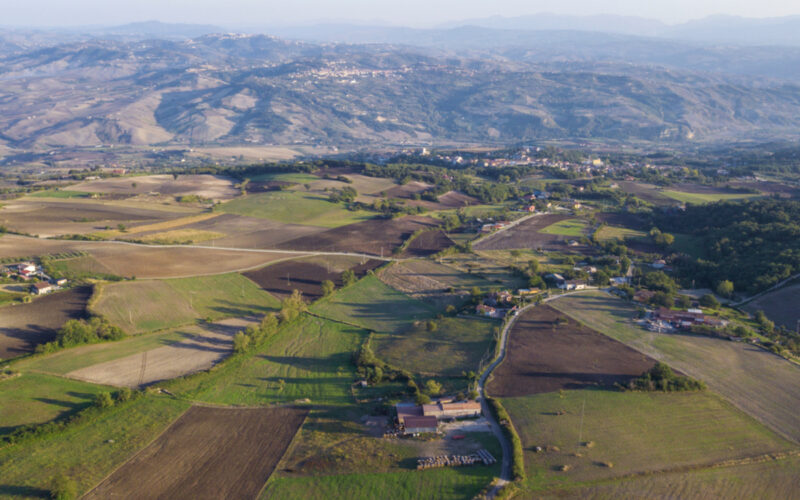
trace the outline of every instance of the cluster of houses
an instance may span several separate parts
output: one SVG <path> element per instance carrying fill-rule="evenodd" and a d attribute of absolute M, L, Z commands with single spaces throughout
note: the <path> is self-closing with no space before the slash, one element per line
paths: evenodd
<path fill-rule="evenodd" d="M 398 403 L 395 408 L 397 413 L 397 422 L 406 435 L 414 435 L 438 432 L 439 421 L 447 421 L 467 417 L 477 417 L 481 415 L 481 404 L 475 401 L 458 401 L 444 398 L 428 404 L 418 405 L 411 403 Z"/>
<path fill-rule="evenodd" d="M 47 275 L 41 267 L 32 262 L 23 262 L 6 266 L 3 270 L 3 276 L 19 279 L 25 281 L 37 280 L 30 285 L 30 293 L 37 295 L 43 295 L 57 290 L 67 284 L 67 279 L 54 279 Z"/>
<path fill-rule="evenodd" d="M 568 291 L 582 290 L 586 288 L 587 284 L 586 281 L 578 279 L 567 280 L 560 274 L 557 273 L 547 274 L 546 278 L 550 281 L 554 282 L 557 288 Z M 597 268 L 592 268 L 595 273 Z"/>
<path fill-rule="evenodd" d="M 482 303 L 476 306 L 476 313 L 482 316 L 497 319 L 502 319 L 507 315 L 515 313 L 519 308 L 514 302 L 514 298 L 526 298 L 535 296 L 543 292 L 538 288 L 526 288 L 524 289 L 518 289 L 515 295 L 511 292 L 507 290 L 489 293 L 483 300 Z"/>

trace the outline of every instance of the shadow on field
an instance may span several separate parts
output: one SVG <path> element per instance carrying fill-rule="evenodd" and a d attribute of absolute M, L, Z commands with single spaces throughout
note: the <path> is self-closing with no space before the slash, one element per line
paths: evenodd
<path fill-rule="evenodd" d="M 0 484 L 0 496 L 18 497 L 41 498 L 51 498 L 51 494 L 50 491 L 45 489 L 27 486 L 10 485 Z"/>

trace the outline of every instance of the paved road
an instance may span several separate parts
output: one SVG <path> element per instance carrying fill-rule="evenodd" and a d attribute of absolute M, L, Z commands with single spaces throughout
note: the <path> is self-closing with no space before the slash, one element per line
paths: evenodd
<path fill-rule="evenodd" d="M 479 380 L 477 390 L 481 400 L 482 411 L 499 441 L 502 449 L 501 475 L 499 480 L 487 494 L 487 498 L 493 498 L 512 478 L 511 468 L 512 464 L 512 457 L 511 444 L 505 436 L 499 423 L 494 417 L 484 396 L 485 392 L 485 384 L 492 372 L 505 358 L 507 347 L 507 341 L 509 333 L 519 317 L 527 310 L 538 305 L 534 303 L 525 306 L 517 311 L 515 315 L 509 320 L 501 331 L 500 340 L 500 348 L 497 356 L 485 370 Z M 589 287 L 584 290 L 575 291 L 549 297 L 541 302 L 545 303 L 567 296 L 598 290 L 598 287 Z"/>

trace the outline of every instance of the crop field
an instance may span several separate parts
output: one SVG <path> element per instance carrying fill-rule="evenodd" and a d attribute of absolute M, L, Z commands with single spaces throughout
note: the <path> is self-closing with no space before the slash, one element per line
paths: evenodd
<path fill-rule="evenodd" d="M 565 241 L 568 237 L 557 234 L 549 234 L 541 232 L 550 226 L 569 219 L 567 215 L 548 214 L 535 216 L 510 229 L 490 235 L 480 240 L 473 245 L 475 250 L 492 250 L 523 249 L 528 248 L 535 249 L 542 248 L 546 250 L 556 249 L 561 250 L 566 249 Z"/>
<path fill-rule="evenodd" d="M 488 390 L 491 395 L 499 397 L 508 397 L 590 387 L 613 389 L 616 384 L 624 384 L 648 370 L 655 364 L 654 360 L 619 342 L 569 319 L 564 314 L 546 305 L 526 310 L 514 325 L 509 335 L 507 357 L 494 372 Z"/>
<path fill-rule="evenodd" d="M 435 310 L 424 302 L 412 298 L 387 286 L 374 276 L 367 276 L 355 284 L 340 291 L 328 298 L 323 299 L 311 306 L 310 311 L 315 314 L 336 321 L 352 324 L 376 332 L 391 333 L 400 332 L 416 320 L 424 320 L 434 316 Z"/>
<path fill-rule="evenodd" d="M 276 191 L 263 193 L 253 194 L 238 198 L 222 205 L 219 209 L 223 212 L 253 217 L 258 217 L 289 224 L 299 224 L 333 228 L 370 219 L 375 215 L 364 211 L 351 211 L 346 209 L 344 205 L 330 202 L 326 196 L 321 194 L 301 191 Z"/>
<path fill-rule="evenodd" d="M 771 353 L 752 345 L 700 336 L 677 334 L 661 334 L 647 331 L 634 324 L 635 306 L 602 292 L 565 297 L 551 304 L 566 314 L 647 355 L 665 362 L 681 372 L 705 382 L 710 389 L 720 394 L 742 410 L 789 439 L 800 443 L 800 418 L 797 413 L 800 403 L 800 367 Z"/>
<path fill-rule="evenodd" d="M 146 205 L 134 206 L 94 200 L 68 199 L 22 198 L 4 204 L 0 211 L 0 223 L 13 231 L 45 237 L 96 232 L 109 227 L 115 227 L 119 224 L 130 226 L 153 223 L 183 217 L 186 212 L 150 208 Z"/>
<path fill-rule="evenodd" d="M 66 259 L 50 260 L 50 267 L 55 276 L 75 280 L 91 278 L 98 278 L 114 276 L 113 272 L 90 255 L 83 255 Z"/>
<path fill-rule="evenodd" d="M 190 395 L 191 399 L 220 404 L 247 405 L 262 405 L 268 403 L 284 403 L 307 398 L 314 404 L 350 405 L 353 401 L 349 388 L 355 379 L 355 368 L 352 362 L 352 355 L 367 336 L 366 330 L 304 314 L 300 319 L 281 329 L 257 354 L 245 358 L 233 359 L 207 374 L 194 379 L 176 380 L 170 385 L 170 390 Z"/>
<path fill-rule="evenodd" d="M 7 359 L 31 353 L 35 349 L 36 345 L 53 340 L 57 331 L 67 320 L 84 317 L 87 302 L 92 292 L 90 287 L 80 287 L 47 295 L 34 300 L 30 304 L 8 305 L 0 308 L 0 359 Z"/>
<path fill-rule="evenodd" d="M 474 274 L 464 273 L 451 267 L 428 260 L 413 260 L 395 263 L 379 272 L 379 278 L 385 283 L 395 289 L 419 298 L 431 298 L 446 293 L 452 287 L 456 293 L 465 293 L 474 287 L 485 289 L 495 284 Z"/>
<path fill-rule="evenodd" d="M 77 482 L 79 493 L 84 493 L 132 455 L 150 442 L 177 417 L 189 407 L 188 403 L 170 398 L 147 396 L 106 410 L 98 418 L 72 425 L 64 431 L 0 449 L 0 497 L 48 497 L 53 478 L 63 473 Z"/>
<path fill-rule="evenodd" d="M 791 451 L 793 445 L 715 395 L 704 392 L 665 393 L 620 392 L 588 389 L 508 398 L 502 399 L 524 444 L 526 469 L 529 475 L 525 487 L 537 491 L 569 487 L 589 482 L 636 474 L 705 467 L 729 461 Z M 563 466 L 568 466 L 568 470 L 558 470 Z M 536 453 L 535 446 L 544 450 Z"/>
<path fill-rule="evenodd" d="M 678 498 L 688 500 L 702 500 L 710 498 L 797 499 L 797 472 L 800 468 L 800 458 L 793 457 L 784 459 L 753 463 L 733 464 L 729 466 L 697 470 L 686 472 L 680 471 L 595 483 L 588 487 L 557 491 L 550 495 L 537 495 L 538 498 L 572 498 L 589 499 L 630 498 Z"/>
<path fill-rule="evenodd" d="M 446 248 L 453 247 L 454 243 L 444 231 L 438 230 L 427 231 L 414 238 L 404 251 L 402 256 L 406 258 L 411 257 L 426 257 L 437 253 Z"/>
<path fill-rule="evenodd" d="M 234 181 L 225 177 L 202 174 L 204 175 L 179 175 L 176 180 L 172 175 L 158 175 L 127 177 L 118 177 L 86 181 L 70 187 L 71 190 L 95 193 L 121 194 L 133 196 L 151 193 L 175 196 L 190 195 L 194 194 L 204 198 L 216 200 L 227 200 L 236 197 L 240 192 L 234 188 Z"/>
<path fill-rule="evenodd" d="M 167 338 L 171 339 L 178 335 L 180 339 L 161 346 L 122 356 L 125 351 L 130 350 L 131 346 L 120 345 L 116 350 L 109 349 L 102 352 L 104 358 L 114 354 L 121 354 L 118 357 L 70 371 L 65 376 L 75 379 L 100 384 L 138 388 L 160 381 L 175 378 L 210 368 L 232 353 L 232 338 L 237 333 L 257 321 L 233 318 L 215 323 L 197 325 L 179 329 L 162 338 L 162 342 Z"/>
<path fill-rule="evenodd" d="M 597 239 L 600 241 L 605 241 L 615 239 L 623 241 L 630 239 L 643 238 L 647 236 L 643 231 L 622 227 L 605 225 L 596 234 Z"/>
<path fill-rule="evenodd" d="M 297 172 L 286 172 L 282 173 L 269 173 L 252 176 L 251 181 L 258 182 L 281 182 L 295 184 L 299 184 L 313 182 L 319 180 L 319 177 L 309 173 Z"/>
<path fill-rule="evenodd" d="M 579 219 L 565 219 L 550 225 L 540 230 L 540 233 L 567 236 L 578 238 L 587 234 L 588 224 L 586 221 Z"/>
<path fill-rule="evenodd" d="M 437 221 L 428 217 L 418 216 L 408 216 L 395 219 L 374 219 L 333 229 L 312 235 L 302 237 L 279 244 L 276 248 L 306 251 L 351 252 L 387 257 L 417 230 L 436 229 L 439 225 Z"/>
<path fill-rule="evenodd" d="M 229 317 L 239 317 L 261 315 L 274 310 L 279 306 L 278 301 L 251 281 L 238 274 L 230 274 L 170 280 L 143 280 L 113 283 L 104 286 L 94 307 L 96 311 L 131 334 L 176 327 L 207 318 L 214 320 Z"/>
<path fill-rule="evenodd" d="M 688 192 L 668 189 L 661 190 L 661 194 L 683 203 L 700 204 L 711 203 L 719 201 L 739 200 L 761 196 L 760 194 L 746 193 L 736 193 L 709 191 Z"/>
<path fill-rule="evenodd" d="M 675 200 L 667 196 L 655 185 L 642 182 L 630 181 L 618 181 L 621 190 L 634 195 L 638 198 L 657 206 L 670 205 L 676 205 Z"/>
<path fill-rule="evenodd" d="M 309 186 L 309 190 L 322 193 L 324 189 L 340 189 L 345 186 L 349 186 L 356 190 L 359 195 L 377 195 L 382 192 L 391 190 L 399 186 L 393 179 L 386 178 L 365 176 L 360 174 L 350 173 L 342 175 L 350 180 L 350 183 L 345 183 L 334 178 L 326 179 L 317 177 L 312 181 L 305 181 Z M 295 189 L 300 190 L 304 190 L 306 186 L 296 186 Z M 333 174 L 334 177 L 339 174 Z"/>
<path fill-rule="evenodd" d="M 87 198 L 92 194 L 84 191 L 76 191 L 70 190 L 56 189 L 52 190 L 39 191 L 28 194 L 27 196 L 31 198 L 57 198 L 61 199 L 78 198 Z"/>
<path fill-rule="evenodd" d="M 38 373 L 24 373 L 17 376 L 0 381 L 0 436 L 5 435 L 21 425 L 42 423 L 70 415 L 93 404 L 93 398 L 97 393 L 107 390 L 105 387 Z"/>
<path fill-rule="evenodd" d="M 762 309 L 770 320 L 774 321 L 777 325 L 781 325 L 790 330 L 796 329 L 797 325 L 800 320 L 800 283 L 790 284 L 779 289 L 761 296 L 746 304 L 743 308 L 752 313 Z"/>
<path fill-rule="evenodd" d="M 431 332 L 424 321 L 398 333 L 388 334 L 378 334 L 374 336 L 372 346 L 377 356 L 393 366 L 409 370 L 413 373 L 429 376 L 460 376 L 463 371 L 477 370 L 481 361 L 493 346 L 494 332 L 500 325 L 500 321 L 460 318 L 444 318 L 436 321 L 436 330 Z"/>
<path fill-rule="evenodd" d="M 172 424 L 156 441 L 136 455 L 90 492 L 84 498 L 175 498 L 179 497 L 236 498 L 252 498 L 257 495 L 279 461 L 307 414 L 307 410 L 288 408 L 235 409 L 193 407 Z"/>
<path fill-rule="evenodd" d="M 136 238 L 138 240 L 147 243 L 177 245 L 193 244 L 221 238 L 224 235 L 221 233 L 184 228 L 150 234 Z"/>
<path fill-rule="evenodd" d="M 337 256 L 328 258 L 314 257 L 287 261 L 278 263 L 256 270 L 244 273 L 244 275 L 256 283 L 269 293 L 281 299 L 288 297 L 295 290 L 301 291 L 306 299 L 313 301 L 323 296 L 322 281 L 329 280 L 335 283 L 337 289 L 343 285 L 341 274 L 348 269 L 352 269 L 358 278 L 363 277 L 367 272 L 384 264 L 378 260 L 360 259 L 356 257 Z"/>

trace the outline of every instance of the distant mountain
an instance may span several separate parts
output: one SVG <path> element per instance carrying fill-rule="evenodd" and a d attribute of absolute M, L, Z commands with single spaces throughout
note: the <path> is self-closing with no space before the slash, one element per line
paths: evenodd
<path fill-rule="evenodd" d="M 800 135 L 800 86 L 792 83 L 631 63 L 638 57 L 646 61 L 648 49 L 629 47 L 623 61 L 595 61 L 602 40 L 619 52 L 629 39 L 618 35 L 604 37 L 583 33 L 592 42 L 568 48 L 558 39 L 536 45 L 459 55 L 445 51 L 380 44 L 367 45 L 296 42 L 263 35 L 213 34 L 186 40 L 121 41 L 96 39 L 0 54 L 0 141 L 12 148 L 27 150 L 119 144 L 150 145 L 269 145 L 314 144 L 363 146 L 442 143 L 490 143 L 505 144 L 546 139 L 588 139 L 612 142 L 646 142 L 678 145 L 709 144 L 738 139 L 797 139 Z M 701 53 L 693 64 L 702 66 L 708 55 Z M 688 57 L 673 47 L 675 58 Z M 470 30 L 452 30 L 462 37 Z"/>
<path fill-rule="evenodd" d="M 640 17 L 611 15 L 573 16 L 545 13 L 539 14 L 513 17 L 496 16 L 485 18 L 469 19 L 441 24 L 436 28 L 443 29 L 449 29 L 467 26 L 474 26 L 494 29 L 540 31 L 549 30 L 599 32 L 623 34 L 641 36 L 650 36 L 654 33 L 664 31 L 668 26 L 660 21 Z"/>
<path fill-rule="evenodd" d="M 93 34 L 98 35 L 115 35 L 130 36 L 134 35 L 148 38 L 171 39 L 184 39 L 193 38 L 214 33 L 223 33 L 230 31 L 222 27 L 211 25 L 172 23 L 164 23 L 157 21 L 146 21 L 111 27 L 96 28 L 88 30 Z"/>

